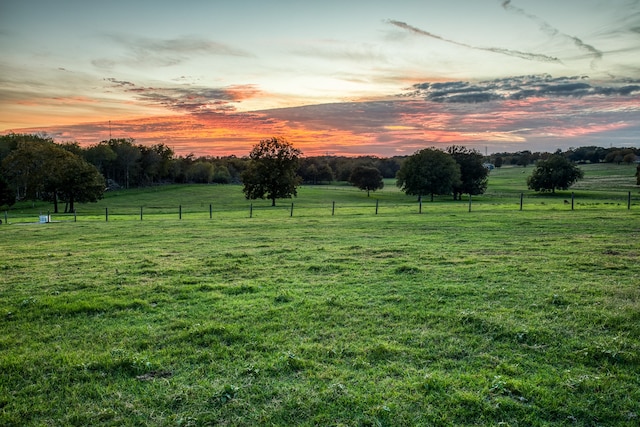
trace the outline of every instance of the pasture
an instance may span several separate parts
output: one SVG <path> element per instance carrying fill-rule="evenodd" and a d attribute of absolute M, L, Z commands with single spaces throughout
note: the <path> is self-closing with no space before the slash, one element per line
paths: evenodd
<path fill-rule="evenodd" d="M 518 209 L 522 168 L 506 168 L 492 175 L 487 194 L 468 212 L 467 203 L 440 198 L 418 214 L 416 201 L 399 193 L 391 184 L 371 196 L 345 186 L 302 187 L 291 218 L 286 199 L 274 210 L 258 202 L 252 219 L 239 186 L 184 186 L 110 193 L 98 204 L 80 206 L 78 222 L 64 216 L 58 223 L 36 224 L 37 215 L 46 205 L 20 205 L 10 212 L 11 217 L 32 219 L 0 226 L 0 425 L 79 425 L 242 426 L 265 425 L 406 426 L 419 425 L 638 425 L 640 412 L 640 209 L 630 168 L 611 169 L 603 187 L 594 179 L 575 189 L 579 203 L 573 211 L 564 203 L 570 192 L 541 196 L 526 192 L 525 209 Z M 634 192 L 631 210 L 626 207 L 626 191 Z M 177 205 L 185 206 L 183 220 L 177 220 Z M 139 205 L 152 213 L 139 220 Z M 377 198 L 381 204 L 379 215 L 372 212 Z M 105 206 L 115 213 L 105 222 Z M 208 204 L 218 207 L 209 220 Z M 331 202 L 339 206 L 331 216 Z"/>

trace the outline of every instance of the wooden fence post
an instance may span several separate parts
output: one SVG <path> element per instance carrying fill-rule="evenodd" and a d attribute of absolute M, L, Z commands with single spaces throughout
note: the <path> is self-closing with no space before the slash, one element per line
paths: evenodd
<path fill-rule="evenodd" d="M 181 221 L 182 217 L 182 207 L 183 206 L 179 205 L 179 218 Z"/>
<path fill-rule="evenodd" d="M 631 206 L 631 191 L 629 191 L 628 194 L 628 198 L 627 209 L 630 210 Z"/>
<path fill-rule="evenodd" d="M 422 212 L 422 197 L 420 194 L 419 199 L 419 214 L 423 213 Z"/>
<path fill-rule="evenodd" d="M 379 200 L 377 199 L 376 198 L 376 204 L 375 213 L 377 216 L 378 212 L 379 204 Z"/>
<path fill-rule="evenodd" d="M 143 208 L 141 205 L 140 210 L 140 221 L 143 221 Z"/>
<path fill-rule="evenodd" d="M 74 222 L 77 222 L 77 211 L 75 207 L 73 212 L 74 214 Z"/>
<path fill-rule="evenodd" d="M 294 205 L 293 201 L 291 204 L 290 215 L 290 217 L 293 217 Z"/>
<path fill-rule="evenodd" d="M 520 196 L 520 211 L 524 210 L 523 209 L 523 193 L 521 193 Z"/>
<path fill-rule="evenodd" d="M 105 207 L 105 221 L 108 222 L 108 207 Z"/>
<path fill-rule="evenodd" d="M 473 195 L 469 194 L 469 199 L 468 212 L 471 212 L 472 208 L 472 196 Z"/>
<path fill-rule="evenodd" d="M 254 205 L 250 204 L 250 218 L 252 218 L 253 210 L 253 206 Z"/>
<path fill-rule="evenodd" d="M 332 216 L 334 216 L 335 212 L 335 201 L 333 201 L 332 204 Z"/>
<path fill-rule="evenodd" d="M 574 204 L 575 194 L 573 191 L 571 194 L 571 209 L 573 212 L 574 208 Z"/>
<path fill-rule="evenodd" d="M 212 204 L 209 204 L 209 216 L 211 220 L 212 218 Z"/>

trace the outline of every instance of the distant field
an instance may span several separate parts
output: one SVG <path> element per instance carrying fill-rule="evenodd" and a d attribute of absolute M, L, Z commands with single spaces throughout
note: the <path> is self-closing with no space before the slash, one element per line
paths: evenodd
<path fill-rule="evenodd" d="M 569 192 L 552 197 L 526 193 L 525 210 L 518 210 L 521 168 L 504 168 L 493 174 L 489 190 L 468 213 L 468 203 L 441 198 L 417 214 L 417 203 L 391 185 L 371 196 L 345 186 L 303 187 L 290 218 L 290 200 L 273 210 L 259 200 L 252 220 L 239 186 L 185 186 L 112 193 L 97 205 L 80 206 L 96 216 L 48 224 L 14 223 L 0 227 L 0 426 L 73 425 L 246 426 L 267 425 L 404 426 L 422 425 L 637 426 L 640 419 L 640 211 L 637 188 L 611 188 L 617 194 L 635 191 L 632 209 L 592 194 L 609 191 L 593 184 L 575 192 L 593 204 L 571 211 L 563 202 Z M 9 214 L 36 215 L 41 207 L 22 206 Z M 104 221 L 103 208 L 131 212 Z M 140 222 L 139 209 L 159 210 Z M 620 167 L 605 174 L 624 176 L 631 168 Z M 217 216 L 209 221 L 208 203 L 218 208 Z M 184 220 L 177 220 L 177 205 L 186 206 Z M 380 199 L 380 213 L 375 215 L 375 200 Z"/>
<path fill-rule="evenodd" d="M 275 210 L 270 205 L 270 201 L 260 200 L 248 201 L 243 194 L 241 185 L 172 185 L 108 192 L 98 203 L 82 204 L 77 207 L 77 216 L 61 214 L 53 215 L 53 220 L 62 221 L 105 221 L 108 217 L 109 221 L 126 220 L 140 220 L 141 212 L 144 220 L 174 220 L 179 218 L 182 211 L 182 219 L 202 219 L 217 218 L 228 219 L 249 217 L 252 204 L 254 217 L 287 217 L 291 215 L 291 204 L 294 204 L 294 217 L 321 217 L 335 215 L 362 215 L 375 214 L 377 202 L 379 215 L 399 215 L 418 212 L 419 208 L 416 197 L 404 195 L 395 185 L 395 180 L 387 179 L 383 190 L 372 192 L 370 198 L 364 192 L 343 183 L 333 185 L 301 186 L 296 198 L 279 200 Z M 519 210 L 521 194 L 523 198 L 523 209 L 533 210 L 570 209 L 566 202 L 571 200 L 571 192 L 575 193 L 574 209 L 598 208 L 627 209 L 629 191 L 632 206 L 640 206 L 640 187 L 635 185 L 635 165 L 598 164 L 581 166 L 585 172 L 585 178 L 567 191 L 559 191 L 555 194 L 533 192 L 526 188 L 526 178 L 531 174 L 533 167 L 504 167 L 491 172 L 488 189 L 484 195 L 472 197 L 472 211 Z M 38 221 L 38 216 L 52 211 L 52 204 L 44 202 L 21 202 L 0 217 L 14 223 Z M 434 203 L 424 202 L 421 207 L 424 213 L 431 211 L 448 211 L 452 213 L 468 211 L 468 200 L 453 202 L 450 196 L 439 196 Z"/>

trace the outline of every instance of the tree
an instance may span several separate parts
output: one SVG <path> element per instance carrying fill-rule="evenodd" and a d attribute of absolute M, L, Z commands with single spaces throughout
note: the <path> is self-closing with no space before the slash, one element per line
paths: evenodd
<path fill-rule="evenodd" d="M 255 145 L 249 155 L 250 159 L 249 165 L 242 175 L 242 179 L 244 186 L 243 191 L 247 199 L 267 198 L 272 201 L 272 206 L 276 206 L 276 198 L 290 198 L 297 195 L 297 187 L 301 184 L 301 179 L 296 173 L 298 166 L 299 157 L 302 153 L 283 138 L 273 138 L 262 140 L 259 144 Z"/>
<path fill-rule="evenodd" d="M 63 163 L 58 165 L 61 169 L 58 184 L 57 193 L 59 194 L 60 200 L 67 203 L 66 212 L 75 212 L 75 202 L 81 203 L 96 202 L 102 198 L 105 190 L 105 181 L 103 177 L 95 166 L 89 163 L 82 158 L 74 155 L 64 159 Z"/>
<path fill-rule="evenodd" d="M 638 164 L 636 168 L 636 174 L 635 172 L 636 180 L 636 185 L 640 186 L 640 164 Z"/>
<path fill-rule="evenodd" d="M 2 162 L 3 173 L 16 187 L 19 198 L 51 200 L 54 204 L 54 212 L 57 213 L 59 200 L 67 202 L 69 207 L 73 212 L 75 202 L 94 202 L 101 198 L 104 191 L 104 179 L 95 166 L 91 165 L 81 157 L 66 149 L 56 144 L 52 140 L 35 137 L 28 141 L 21 141 L 16 148 Z"/>
<path fill-rule="evenodd" d="M 54 142 L 50 139 L 37 136 L 21 135 L 14 149 L 3 159 L 2 164 L 3 175 L 14 186 L 17 199 L 29 199 L 34 200 L 43 198 L 43 194 L 51 171 L 48 162 L 53 158 Z"/>
<path fill-rule="evenodd" d="M 197 161 L 191 165 L 187 171 L 187 178 L 190 182 L 199 183 L 210 183 L 212 179 L 214 172 L 214 167 L 211 163 L 204 161 Z"/>
<path fill-rule="evenodd" d="M 353 185 L 364 191 L 367 191 L 367 197 L 370 197 L 370 191 L 375 191 L 384 187 L 384 183 L 380 171 L 375 167 L 361 165 L 356 167 L 352 172 L 348 181 Z"/>
<path fill-rule="evenodd" d="M 482 154 L 475 150 L 460 146 L 455 146 L 447 147 L 447 151 L 453 158 L 460 167 L 461 177 L 460 183 L 453 186 L 453 194 L 454 200 L 461 200 L 462 194 L 477 195 L 482 194 L 486 191 L 489 171 L 484 165 Z"/>
<path fill-rule="evenodd" d="M 139 146 L 134 145 L 134 139 L 130 138 L 123 138 L 119 139 L 111 139 L 106 142 L 112 150 L 116 153 L 116 157 L 112 164 L 114 176 L 112 178 L 121 183 L 124 182 L 124 187 L 128 189 L 131 184 L 131 176 L 134 175 L 138 166 L 138 162 L 141 157 L 141 150 Z"/>
<path fill-rule="evenodd" d="M 460 180 L 460 168 L 450 154 L 433 148 L 427 148 L 417 152 L 405 160 L 397 175 L 397 186 L 407 194 L 420 197 L 427 194 L 431 196 L 432 202 L 435 194 L 450 194 L 455 186 L 459 184 Z"/>
<path fill-rule="evenodd" d="M 550 191 L 555 194 L 555 189 L 566 190 L 578 180 L 583 178 L 583 172 L 578 166 L 573 164 L 560 153 L 556 152 L 547 159 L 538 161 L 532 174 L 527 180 L 528 188 L 540 192 Z"/>

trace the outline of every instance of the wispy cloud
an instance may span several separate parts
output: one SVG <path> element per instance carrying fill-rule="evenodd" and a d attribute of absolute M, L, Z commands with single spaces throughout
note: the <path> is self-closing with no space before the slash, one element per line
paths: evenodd
<path fill-rule="evenodd" d="M 193 114 L 214 111 L 220 112 L 227 111 L 233 111 L 237 108 L 232 104 L 261 95 L 261 91 L 255 85 L 240 85 L 218 88 L 195 87 L 186 85 L 177 87 L 154 87 L 140 86 L 128 81 L 124 81 L 113 78 L 108 78 L 104 80 L 110 83 L 111 88 L 118 89 L 135 95 L 138 100 L 151 104 L 161 106 L 173 111 Z"/>
<path fill-rule="evenodd" d="M 410 25 L 404 22 L 393 20 L 387 20 L 388 23 L 413 33 L 432 38 L 463 47 L 476 50 L 485 51 L 510 56 L 532 61 L 536 61 L 556 63 L 563 63 L 559 58 L 547 55 L 502 48 L 496 47 L 482 47 L 460 42 L 440 36 L 435 34 Z"/>
<path fill-rule="evenodd" d="M 112 35 L 108 37 L 117 44 L 124 48 L 124 56 L 115 58 L 97 58 L 91 62 L 96 67 L 109 69 L 119 64 L 131 66 L 146 66 L 163 67 L 177 65 L 186 61 L 194 56 L 211 55 L 218 55 L 244 57 L 254 56 L 247 51 L 232 46 L 205 39 L 193 37 L 185 37 L 170 39 L 157 39 L 119 35 Z"/>
<path fill-rule="evenodd" d="M 552 37 L 556 37 L 558 36 L 569 39 L 571 41 L 580 49 L 586 51 L 592 58 L 591 67 L 596 68 L 597 62 L 601 60 L 603 56 L 603 52 L 591 45 L 584 42 L 579 38 L 562 32 L 538 16 L 527 12 L 523 9 L 512 5 L 511 0 L 502 0 L 502 7 L 507 11 L 524 16 L 537 23 L 542 31 L 546 34 Z"/>

